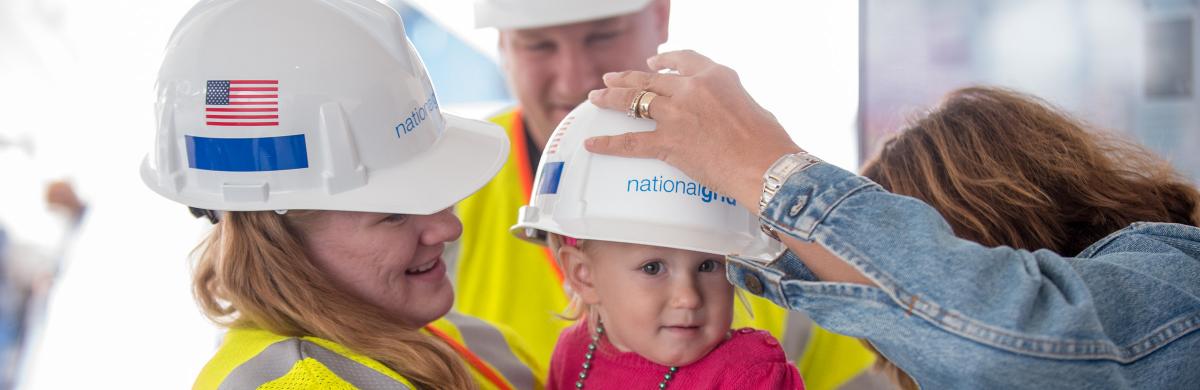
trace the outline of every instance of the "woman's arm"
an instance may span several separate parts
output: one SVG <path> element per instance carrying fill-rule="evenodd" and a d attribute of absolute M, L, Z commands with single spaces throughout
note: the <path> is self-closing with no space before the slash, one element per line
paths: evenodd
<path fill-rule="evenodd" d="M 957 238 L 936 210 L 912 198 L 887 193 L 869 180 L 821 162 L 791 176 L 761 215 L 764 222 L 774 226 L 800 263 L 790 267 L 816 276 L 814 282 L 839 282 L 878 287 L 897 305 L 947 330 L 971 338 L 1019 340 L 1067 335 L 1074 341 L 1106 339 L 1088 293 L 1088 286 L 1062 256 L 1045 251 L 1035 253 L 1007 248 L 988 248 Z M 717 190 L 731 195 L 757 215 L 763 172 L 782 155 L 800 151 L 772 115 L 756 104 L 740 85 L 735 72 L 693 52 L 671 52 L 649 59 L 651 69 L 675 69 L 679 74 L 633 72 L 605 75 L 606 89 L 592 92 L 591 100 L 600 107 L 623 109 L 641 88 L 660 94 L 650 106 L 650 115 L 659 122 L 655 131 L 589 139 L 588 149 L 598 153 L 661 159 Z M 781 297 L 775 302 L 791 307 Z"/>

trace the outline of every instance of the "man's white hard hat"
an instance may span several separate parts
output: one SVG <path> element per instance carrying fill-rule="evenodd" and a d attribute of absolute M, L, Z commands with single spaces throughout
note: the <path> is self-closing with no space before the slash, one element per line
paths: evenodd
<path fill-rule="evenodd" d="M 632 13 L 645 7 L 653 0 L 476 0 L 474 5 L 475 25 L 478 28 L 490 27 L 500 29 L 521 29 L 554 26 L 600 19 Z"/>
<path fill-rule="evenodd" d="M 155 147 L 141 163 L 141 179 L 154 191 L 170 199 L 197 208 L 232 211 L 307 209 L 429 214 L 447 208 L 482 187 L 505 162 L 509 148 L 503 129 L 485 122 L 461 118 L 442 112 L 424 65 L 406 37 L 402 21 L 394 10 L 374 0 L 212 0 L 199 2 L 179 23 L 167 46 L 156 87 L 157 135 Z"/>
<path fill-rule="evenodd" d="M 586 101 L 568 114 L 553 133 L 539 163 L 529 205 L 520 208 L 518 221 L 510 230 L 520 238 L 546 246 L 547 232 L 576 238 L 649 245 L 725 255 L 733 254 L 767 259 L 781 252 L 781 245 L 761 232 L 757 218 L 731 198 L 713 191 L 660 160 L 625 158 L 593 154 L 584 148 L 584 142 L 588 137 L 654 130 L 655 122 L 647 119 L 635 119 L 616 111 L 601 109 Z"/>

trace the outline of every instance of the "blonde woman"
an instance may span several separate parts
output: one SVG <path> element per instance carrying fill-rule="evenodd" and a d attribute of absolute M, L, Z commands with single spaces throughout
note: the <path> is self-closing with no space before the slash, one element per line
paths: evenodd
<path fill-rule="evenodd" d="M 514 336 L 465 316 L 446 316 L 455 298 L 441 256 L 445 243 L 458 237 L 463 227 L 448 208 L 486 183 L 505 160 L 509 148 L 504 134 L 493 126 L 442 113 L 423 64 L 404 37 L 404 27 L 395 11 L 373 0 L 219 0 L 201 2 L 187 14 L 170 39 L 157 83 L 158 133 L 155 148 L 142 164 L 142 179 L 154 191 L 216 221 L 210 236 L 197 248 L 194 293 L 207 316 L 230 328 L 221 346 L 194 384 L 197 389 L 300 388 L 410 389 L 541 388 L 541 370 L 520 364 L 529 360 Z"/>

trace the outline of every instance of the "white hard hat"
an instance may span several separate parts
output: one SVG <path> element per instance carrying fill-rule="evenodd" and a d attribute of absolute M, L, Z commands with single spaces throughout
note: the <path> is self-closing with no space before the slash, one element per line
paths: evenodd
<path fill-rule="evenodd" d="M 781 252 L 782 246 L 761 232 L 757 218 L 729 197 L 715 192 L 660 160 L 625 158 L 593 154 L 584 148 L 584 141 L 589 137 L 652 130 L 656 126 L 653 120 L 631 118 L 619 112 L 601 109 L 586 101 L 569 113 L 552 135 L 539 163 L 529 205 L 520 209 L 518 220 L 511 231 L 520 238 L 546 246 L 547 232 L 576 238 L 641 244 L 719 254 L 737 254 L 751 257 L 768 258 Z"/>
<path fill-rule="evenodd" d="M 215 0 L 199 2 L 179 23 L 168 44 L 157 82 L 157 147 L 142 161 L 141 179 L 156 192 L 172 200 L 197 208 L 232 211 L 307 209 L 429 214 L 449 207 L 489 181 L 506 159 L 509 148 L 503 129 L 489 123 L 456 117 L 442 112 L 425 67 L 405 35 L 403 23 L 394 10 L 374 0 Z"/>
<path fill-rule="evenodd" d="M 476 0 L 474 6 L 476 28 L 490 27 L 501 29 L 517 29 L 534 28 L 567 24 L 611 17 L 635 12 L 647 6 L 651 0 Z"/>

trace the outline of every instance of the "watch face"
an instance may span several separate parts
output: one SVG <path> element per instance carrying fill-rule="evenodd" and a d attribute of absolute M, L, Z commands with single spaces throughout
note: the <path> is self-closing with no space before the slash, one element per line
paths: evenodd
<path fill-rule="evenodd" d="M 793 155 L 789 155 L 782 160 L 772 171 L 772 173 L 777 174 L 783 174 L 791 171 L 795 168 L 800 164 L 800 160 Z"/>

